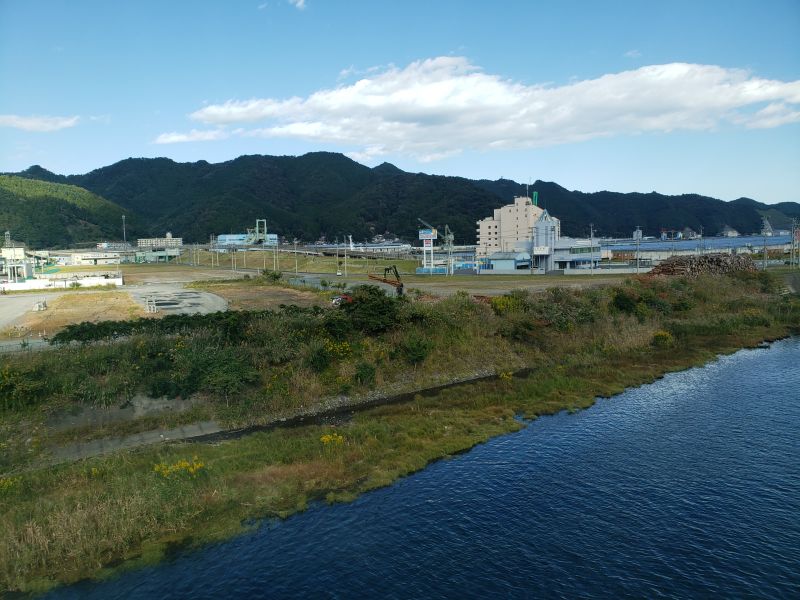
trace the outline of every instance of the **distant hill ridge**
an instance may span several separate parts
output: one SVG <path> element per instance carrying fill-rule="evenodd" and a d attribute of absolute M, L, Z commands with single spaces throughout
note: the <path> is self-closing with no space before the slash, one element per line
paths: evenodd
<path fill-rule="evenodd" d="M 135 228 L 136 220 L 135 216 L 113 203 L 81 187 L 53 182 L 6 175 L 0 175 L 0 232 L 11 231 L 15 240 L 24 242 L 33 248 L 45 248 L 93 243 L 100 239 L 121 237 L 121 218 L 124 213 L 131 219 L 131 225 Z"/>
<path fill-rule="evenodd" d="M 205 242 L 210 234 L 242 232 L 260 218 L 267 219 L 269 230 L 291 239 L 316 240 L 323 234 L 330 240 L 348 235 L 359 241 L 387 232 L 415 240 L 419 217 L 442 228 L 446 222 L 455 231 L 457 243 L 475 243 L 476 221 L 492 214 L 494 209 L 525 193 L 526 185 L 504 179 L 493 181 L 405 172 L 387 162 L 371 169 L 337 153 L 316 152 L 297 157 L 285 156 L 246 155 L 223 163 L 178 163 L 166 158 L 130 158 L 82 175 L 59 176 L 37 165 L 15 175 L 20 178 L 83 188 L 108 203 L 77 215 L 65 215 L 67 234 L 57 235 L 48 227 L 49 236 L 34 235 L 27 211 L 33 207 L 16 199 L 12 209 L 9 197 L 0 196 L 0 229 L 12 228 L 14 237 L 35 245 L 52 246 L 68 244 L 95 234 L 118 240 L 122 211 L 129 215 L 130 235 L 160 235 L 169 230 L 189 241 Z M 657 235 L 661 229 L 680 229 L 687 227 L 713 235 L 727 225 L 743 233 L 759 231 L 762 215 L 768 216 L 774 228 L 787 228 L 792 217 L 800 217 L 800 203 L 768 205 L 746 198 L 728 202 L 694 194 L 671 196 L 655 193 L 571 192 L 555 183 L 536 180 L 529 188 L 539 192 L 540 203 L 561 220 L 564 235 L 586 236 L 591 222 L 598 236 L 629 236 L 637 225 L 648 235 Z"/>

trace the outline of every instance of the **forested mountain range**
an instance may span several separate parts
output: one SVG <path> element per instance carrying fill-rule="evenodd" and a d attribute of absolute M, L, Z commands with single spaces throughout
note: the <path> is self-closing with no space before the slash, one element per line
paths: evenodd
<path fill-rule="evenodd" d="M 371 169 L 337 153 L 314 152 L 299 157 L 250 155 L 221 163 L 178 163 L 166 158 L 132 158 L 80 175 L 60 176 L 36 165 L 14 176 L 86 189 L 101 203 L 78 214 L 67 207 L 31 202 L 31 193 L 23 196 L 5 193 L 0 198 L 0 230 L 13 229 L 15 238 L 39 246 L 59 246 L 121 237 L 121 213 L 128 215 L 129 235 L 162 235 L 168 230 L 190 242 L 206 242 L 210 234 L 243 232 L 259 218 L 267 219 L 269 231 L 285 237 L 311 241 L 325 235 L 329 241 L 349 234 L 359 241 L 388 232 L 413 241 L 421 218 L 441 228 L 446 222 L 456 234 L 456 243 L 475 243 L 476 221 L 492 214 L 492 210 L 527 192 L 525 185 L 503 179 L 492 181 L 404 172 L 387 162 Z M 651 193 L 580 192 L 568 190 L 552 182 L 537 181 L 529 187 L 539 193 L 540 204 L 561 219 L 564 235 L 586 236 L 591 222 L 598 236 L 629 236 L 637 224 L 649 235 L 657 235 L 661 229 L 703 228 L 707 235 L 717 234 L 726 224 L 744 233 L 759 231 L 762 213 L 767 215 L 775 228 L 787 227 L 791 217 L 800 217 L 800 203 L 768 205 L 744 198 L 729 202 L 692 194 L 673 196 Z M 62 216 L 41 226 L 43 205 Z"/>
<path fill-rule="evenodd" d="M 132 225 L 136 226 L 135 216 L 117 205 L 78 186 L 20 177 L 0 175 L 0 235 L 6 231 L 10 231 L 14 240 L 24 242 L 33 248 L 63 247 L 105 239 L 121 237 L 121 217 L 126 214 Z"/>

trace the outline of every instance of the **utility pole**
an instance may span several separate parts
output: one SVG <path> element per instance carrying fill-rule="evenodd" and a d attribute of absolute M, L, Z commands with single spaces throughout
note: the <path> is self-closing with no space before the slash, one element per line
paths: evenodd
<path fill-rule="evenodd" d="M 704 253 L 703 229 L 703 228 L 702 224 L 700 227 L 700 232 L 698 246 L 698 254 L 703 255 Z"/>
<path fill-rule="evenodd" d="M 636 274 L 639 275 L 640 263 L 640 247 L 641 233 L 636 236 Z M 641 232 L 640 226 L 637 225 L 637 232 Z"/>
<path fill-rule="evenodd" d="M 127 245 L 126 236 L 126 217 L 123 213 L 122 218 L 123 238 L 123 243 Z"/>
<path fill-rule="evenodd" d="M 590 223 L 590 275 L 593 275 L 594 269 L 594 257 L 593 252 L 594 248 L 593 241 L 594 236 L 593 223 Z"/>
<path fill-rule="evenodd" d="M 294 242 L 294 249 L 295 269 L 295 274 L 297 277 L 298 273 L 298 265 L 297 244 L 297 240 L 295 237 Z"/>
<path fill-rule="evenodd" d="M 763 270 L 766 271 L 767 267 L 767 244 L 766 233 L 764 233 L 763 238 Z"/>

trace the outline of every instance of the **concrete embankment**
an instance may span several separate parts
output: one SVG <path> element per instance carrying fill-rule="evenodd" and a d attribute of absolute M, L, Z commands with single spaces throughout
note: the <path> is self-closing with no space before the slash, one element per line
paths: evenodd
<path fill-rule="evenodd" d="M 328 398 L 316 405 L 298 411 L 293 414 L 264 423 L 235 429 L 224 429 L 215 421 L 205 421 L 168 429 L 151 430 L 126 436 L 78 442 L 55 448 L 51 451 L 50 464 L 58 464 L 155 444 L 182 441 L 201 443 L 209 443 L 238 438 L 253 433 L 270 430 L 281 427 L 295 427 L 310 424 L 336 422 L 349 419 L 357 412 L 378 406 L 411 401 L 416 395 L 431 396 L 449 388 L 470 384 L 499 377 L 494 371 L 479 371 L 462 377 L 454 378 L 442 384 L 394 394 L 376 391 L 359 398 L 340 396 Z M 530 371 L 525 369 L 514 374 L 520 375 Z"/>

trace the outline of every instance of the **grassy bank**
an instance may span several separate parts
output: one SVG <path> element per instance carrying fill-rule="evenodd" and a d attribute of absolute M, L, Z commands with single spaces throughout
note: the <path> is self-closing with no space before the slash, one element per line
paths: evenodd
<path fill-rule="evenodd" d="M 800 327 L 800 300 L 773 293 L 780 286 L 767 275 L 742 275 L 735 277 L 660 280 L 632 279 L 616 287 L 580 292 L 553 290 L 543 294 L 513 293 L 483 304 L 460 295 L 435 304 L 385 302 L 374 297 L 373 310 L 359 314 L 357 306 L 338 312 L 291 309 L 261 314 L 244 313 L 224 322 L 173 322 L 170 330 L 147 330 L 147 324 L 123 341 L 5 360 L 2 365 L 3 423 L 32 424 L 51 408 L 71 403 L 116 402 L 121 396 L 85 394 L 92 389 L 120 395 L 165 381 L 178 385 L 186 357 L 205 351 L 253 374 L 236 380 L 239 393 L 226 395 L 207 377 L 211 366 L 205 364 L 193 393 L 209 395 L 205 409 L 230 423 L 254 422 L 301 408 L 329 392 L 366 393 L 375 388 L 417 386 L 489 366 L 502 374 L 498 379 L 452 388 L 432 396 L 364 411 L 337 427 L 314 425 L 269 431 L 215 445 L 173 444 L 45 469 L 15 470 L 31 453 L 21 446 L 0 482 L 0 588 L 31 591 L 158 560 L 179 545 L 200 545 L 238 533 L 251 518 L 291 515 L 314 500 L 343 501 L 422 468 L 427 464 L 522 426 L 515 415 L 530 417 L 589 406 L 597 395 L 608 396 L 671 371 L 703 363 L 719 354 L 795 331 Z M 116 389 L 115 373 L 138 366 L 138 378 Z M 42 372 L 49 372 L 48 381 L 24 394 Z M 523 366 L 531 369 L 524 377 L 511 377 L 510 372 Z M 85 328 L 82 334 L 90 338 L 101 330 Z"/>

